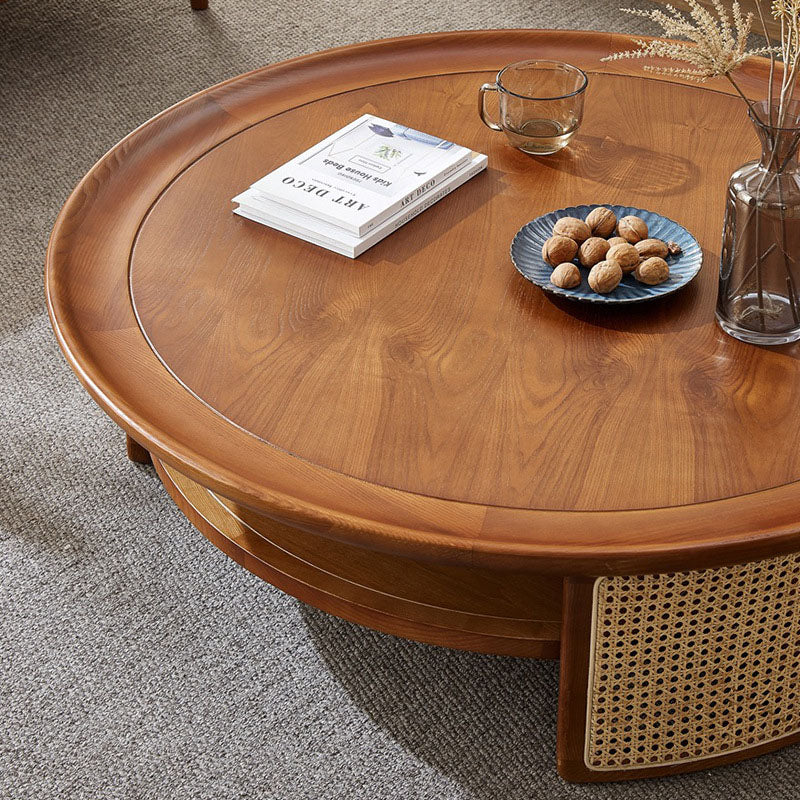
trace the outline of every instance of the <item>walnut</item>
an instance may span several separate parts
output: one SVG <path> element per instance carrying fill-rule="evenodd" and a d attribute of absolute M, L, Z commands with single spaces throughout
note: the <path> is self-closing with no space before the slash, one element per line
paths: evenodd
<path fill-rule="evenodd" d="M 581 282 L 581 276 L 578 268 L 574 263 L 566 262 L 558 265 L 553 271 L 550 277 L 551 283 L 560 288 L 569 289 L 577 287 Z"/>
<path fill-rule="evenodd" d="M 589 284 L 593 291 L 603 294 L 613 291 L 619 284 L 623 275 L 622 270 L 618 263 L 613 261 L 601 261 L 592 268 L 589 273 L 588 280 Z"/>
<path fill-rule="evenodd" d="M 648 228 L 646 223 L 641 218 L 631 215 L 620 219 L 618 223 L 618 234 L 632 244 L 648 238 Z"/>
<path fill-rule="evenodd" d="M 563 262 L 571 261 L 575 256 L 578 249 L 578 245 L 573 239 L 560 235 L 555 235 L 545 241 L 542 248 L 542 256 L 545 261 L 551 265 L 555 266 Z"/>
<path fill-rule="evenodd" d="M 669 254 L 676 256 L 682 254 L 682 248 L 677 242 L 671 241 L 667 242 L 667 246 Z"/>
<path fill-rule="evenodd" d="M 617 222 L 616 215 L 610 209 L 603 207 L 596 207 L 588 215 L 586 219 L 586 223 L 589 227 L 593 236 L 606 238 L 614 231 Z"/>
<path fill-rule="evenodd" d="M 648 238 L 635 243 L 635 247 L 642 259 L 656 256 L 665 259 L 669 252 L 667 243 L 655 238 Z"/>
<path fill-rule="evenodd" d="M 612 247 L 618 244 L 628 244 L 627 240 L 619 236 L 615 236 L 608 239 L 609 245 Z"/>
<path fill-rule="evenodd" d="M 574 240 L 579 244 L 583 242 L 591 236 L 591 231 L 586 222 L 574 217 L 563 217 L 556 222 L 553 229 L 553 234 L 565 236 Z"/>
<path fill-rule="evenodd" d="M 591 237 L 581 244 L 578 253 L 580 263 L 585 267 L 590 268 L 605 258 L 610 246 L 605 239 L 597 237 Z"/>
<path fill-rule="evenodd" d="M 606 255 L 606 259 L 618 263 L 624 273 L 628 273 L 633 271 L 639 263 L 640 259 L 638 251 L 632 244 L 625 242 L 625 243 L 614 245 L 608 251 Z"/>
<path fill-rule="evenodd" d="M 641 262 L 634 272 L 634 277 L 641 282 L 650 285 L 655 285 L 665 282 L 669 277 L 669 267 L 667 263 L 663 258 L 657 257 L 651 257 Z"/>

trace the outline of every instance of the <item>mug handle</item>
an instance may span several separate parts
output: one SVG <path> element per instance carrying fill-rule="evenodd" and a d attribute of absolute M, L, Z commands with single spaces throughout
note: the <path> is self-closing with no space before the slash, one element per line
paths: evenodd
<path fill-rule="evenodd" d="M 485 105 L 485 100 L 486 92 L 490 91 L 494 92 L 498 91 L 496 83 L 484 83 L 479 90 L 479 114 L 482 121 L 489 128 L 496 131 L 501 131 L 503 130 L 501 126 L 490 119 L 487 113 Z"/>

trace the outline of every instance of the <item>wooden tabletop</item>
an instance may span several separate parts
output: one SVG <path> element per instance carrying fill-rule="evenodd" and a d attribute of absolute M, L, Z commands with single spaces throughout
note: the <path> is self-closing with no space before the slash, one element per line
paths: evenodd
<path fill-rule="evenodd" d="M 759 149 L 740 100 L 720 90 L 645 77 L 639 64 L 598 60 L 627 41 L 606 33 L 498 31 L 427 35 L 353 46 L 277 64 L 213 87 L 168 110 L 130 135 L 94 167 L 69 199 L 54 228 L 47 261 L 47 291 L 54 328 L 72 366 L 103 409 L 157 456 L 211 489 L 293 525 L 377 549 L 446 561 L 570 573 L 673 569 L 754 557 L 800 546 L 800 348 L 763 349 L 724 336 L 713 320 L 726 183 L 730 172 Z M 232 215 L 230 198 L 275 167 L 366 111 L 391 118 L 489 154 L 489 169 L 354 261 Z M 704 266 L 692 284 L 672 297 L 631 308 L 591 307 L 554 299 L 520 277 L 509 260 L 509 243 L 522 224 L 549 210 L 584 203 L 614 203 L 643 207 L 671 217 L 693 232 L 704 250 Z M 532 56 L 567 60 L 590 71 L 584 123 L 567 150 L 550 157 L 527 157 L 480 123 L 476 89 L 506 63 Z M 754 87 L 764 65 L 754 62 L 743 82 Z"/>

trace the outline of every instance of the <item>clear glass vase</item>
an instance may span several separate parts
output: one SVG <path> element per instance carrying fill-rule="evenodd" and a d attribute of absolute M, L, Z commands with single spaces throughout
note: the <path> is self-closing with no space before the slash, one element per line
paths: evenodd
<path fill-rule="evenodd" d="M 797 102 L 789 103 L 781 119 L 776 106 L 770 111 L 767 102 L 755 103 L 749 113 L 762 145 L 761 159 L 744 164 L 732 174 L 729 182 L 720 267 L 720 276 L 716 315 L 719 324 L 725 332 L 744 342 L 761 345 L 785 344 L 800 339 L 800 171 L 797 154 L 800 141 L 800 107 Z"/>

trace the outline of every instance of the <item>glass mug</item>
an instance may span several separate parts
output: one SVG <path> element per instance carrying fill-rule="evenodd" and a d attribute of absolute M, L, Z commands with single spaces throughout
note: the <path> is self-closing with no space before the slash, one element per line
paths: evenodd
<path fill-rule="evenodd" d="M 507 66 L 498 73 L 495 83 L 486 83 L 479 89 L 479 111 L 482 121 L 492 130 L 503 131 L 513 146 L 527 153 L 541 155 L 553 154 L 564 148 L 581 124 L 583 112 L 584 94 L 588 84 L 588 77 L 581 69 L 563 62 L 537 59 L 515 63 Z M 486 92 L 497 92 L 499 96 L 499 125 L 487 115 Z"/>

